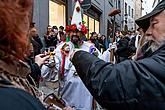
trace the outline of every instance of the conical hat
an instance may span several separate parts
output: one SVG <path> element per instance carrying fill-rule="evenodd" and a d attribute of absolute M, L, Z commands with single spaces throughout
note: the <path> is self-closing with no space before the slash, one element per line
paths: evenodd
<path fill-rule="evenodd" d="M 79 1 L 77 1 L 75 5 L 75 6 L 72 18 L 71 25 L 74 24 L 76 24 L 78 30 L 82 29 L 81 28 L 82 22 L 82 12 L 81 7 Z"/>
<path fill-rule="evenodd" d="M 83 35 L 84 33 L 84 35 L 88 33 L 88 29 L 84 24 L 82 17 L 82 10 L 80 4 L 83 0 L 77 0 L 75 6 L 72 18 L 71 23 L 71 25 L 70 26 L 66 26 L 65 32 L 66 31 L 68 34 L 71 30 L 72 31 L 78 30 L 82 32 Z"/>

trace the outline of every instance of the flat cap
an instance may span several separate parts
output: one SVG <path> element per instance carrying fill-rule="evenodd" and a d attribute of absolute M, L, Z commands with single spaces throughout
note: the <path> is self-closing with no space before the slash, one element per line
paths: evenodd
<path fill-rule="evenodd" d="M 136 24 L 144 30 L 147 30 L 149 28 L 150 24 L 150 18 L 158 14 L 164 10 L 165 8 L 165 0 L 162 0 L 162 1 L 158 3 L 156 7 L 152 10 L 153 11 L 144 16 L 136 20 L 135 19 Z"/>

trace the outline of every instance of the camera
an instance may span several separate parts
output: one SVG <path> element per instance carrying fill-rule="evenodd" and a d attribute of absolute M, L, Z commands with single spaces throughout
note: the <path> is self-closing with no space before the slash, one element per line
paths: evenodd
<path fill-rule="evenodd" d="M 48 60 L 48 64 L 45 65 L 51 68 L 55 66 L 55 58 L 54 57 L 55 53 L 54 50 L 55 52 L 55 47 L 50 47 L 45 49 L 46 54 L 50 56 L 50 58 Z"/>

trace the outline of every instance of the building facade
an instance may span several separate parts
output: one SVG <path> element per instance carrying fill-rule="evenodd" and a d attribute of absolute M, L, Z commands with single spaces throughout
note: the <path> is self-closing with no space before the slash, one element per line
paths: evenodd
<path fill-rule="evenodd" d="M 154 8 L 161 0 L 154 0 L 152 7 Z"/>
<path fill-rule="evenodd" d="M 141 0 L 143 1 L 142 6 L 142 16 L 143 16 L 151 12 L 153 9 L 152 4 L 153 6 L 154 0 Z"/>
<path fill-rule="evenodd" d="M 147 0 L 143 0 L 142 9 L 142 16 L 146 15 L 147 13 L 148 15 L 148 9 Z"/>
<path fill-rule="evenodd" d="M 35 22 L 37 27 L 39 31 L 39 35 L 43 38 L 42 36 L 43 36 L 47 29 L 48 25 L 60 27 L 58 26 L 64 26 L 64 27 L 69 24 L 70 24 L 70 16 L 74 15 L 73 14 L 73 12 L 75 3 L 74 1 L 76 0 L 34 0 L 33 13 L 33 22 Z M 119 8 L 121 9 L 122 0 L 91 0 L 91 7 L 87 10 L 83 10 L 83 20 L 87 23 L 85 24 L 89 29 L 88 38 L 90 35 L 90 33 L 95 31 L 95 32 L 107 35 L 109 34 L 108 30 L 111 26 L 112 28 L 113 17 L 109 17 L 108 15 L 111 9 L 114 8 Z M 122 26 L 121 19 L 121 14 L 118 14 L 116 17 L 115 22 L 117 31 L 118 30 L 120 30 Z"/>
<path fill-rule="evenodd" d="M 134 0 L 135 8 L 135 14 L 134 18 L 135 20 L 141 17 L 142 15 L 142 2 L 144 1 L 140 0 Z M 139 28 L 138 27 L 135 23 L 135 29 Z"/>
<path fill-rule="evenodd" d="M 123 30 L 127 31 L 127 30 L 131 31 L 135 30 L 135 4 L 134 0 L 123 0 L 123 5 L 122 3 L 123 11 L 122 13 L 123 15 L 122 14 L 123 18 L 122 22 L 123 20 L 122 24 L 123 28 L 122 26 Z"/>

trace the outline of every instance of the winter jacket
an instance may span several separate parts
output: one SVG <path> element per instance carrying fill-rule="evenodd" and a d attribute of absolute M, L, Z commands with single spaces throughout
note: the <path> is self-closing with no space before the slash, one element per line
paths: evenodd
<path fill-rule="evenodd" d="M 33 97 L 32 95 L 25 91 L 16 87 L 9 82 L 11 81 L 8 81 L 2 77 L 0 75 L 0 106 L 1 110 L 46 110 L 46 108 L 44 108 L 44 107 L 38 99 Z"/>
<path fill-rule="evenodd" d="M 31 42 L 33 46 L 34 52 L 34 56 L 35 56 L 41 53 L 42 46 L 34 39 L 31 39 Z"/>
<path fill-rule="evenodd" d="M 94 96 L 101 106 L 106 108 L 109 110 L 165 110 L 165 45 L 161 47 L 156 51 L 151 54 L 146 58 L 136 61 L 127 60 L 118 64 L 112 65 L 114 64 L 107 63 L 101 60 L 96 57 L 89 54 L 87 52 L 81 51 L 76 52 L 73 57 L 72 61 L 77 71 L 82 80 L 93 96 Z"/>
<path fill-rule="evenodd" d="M 117 42 L 117 51 L 116 52 L 119 57 L 129 57 L 130 56 L 128 46 L 129 48 L 129 43 L 130 39 L 127 37 L 125 37 L 121 39 Z"/>
<path fill-rule="evenodd" d="M 33 60 L 29 58 L 27 58 L 26 61 L 30 67 L 31 71 L 31 72 L 27 77 L 27 78 L 30 83 L 31 84 L 35 86 L 37 86 L 35 85 L 39 86 L 39 81 L 41 77 L 41 70 L 37 63 L 33 62 Z M 34 79 L 35 82 L 33 82 Z"/>

